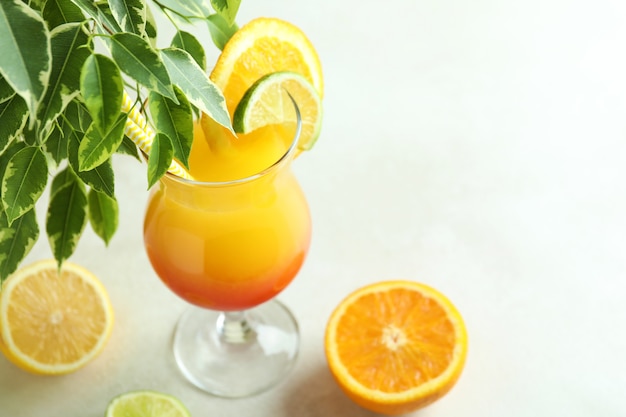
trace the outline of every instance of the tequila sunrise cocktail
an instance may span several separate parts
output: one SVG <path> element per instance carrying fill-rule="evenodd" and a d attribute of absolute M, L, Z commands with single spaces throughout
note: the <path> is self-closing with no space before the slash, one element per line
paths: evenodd
<path fill-rule="evenodd" d="M 174 339 L 174 353 L 181 372 L 196 386 L 210 393 L 226 397 L 240 397 L 260 392 L 278 383 L 292 367 L 298 352 L 299 339 L 297 322 L 287 308 L 273 298 L 293 280 L 303 263 L 311 239 L 311 223 L 307 202 L 291 170 L 291 162 L 296 154 L 301 125 L 297 109 L 297 123 L 263 127 L 237 139 L 229 138 L 218 146 L 215 137 L 205 141 L 203 129 L 196 127 L 190 162 L 190 172 L 195 180 L 185 180 L 167 173 L 150 194 L 144 224 L 144 241 L 148 256 L 156 273 L 173 292 L 196 306 L 187 310 L 178 323 Z M 219 128 L 218 134 L 229 136 Z"/>
<path fill-rule="evenodd" d="M 152 192 L 145 217 L 145 246 L 152 265 L 159 276 L 172 291 L 192 304 L 211 309 L 226 311 L 247 309 L 273 298 L 295 277 L 303 262 L 309 246 L 311 229 L 308 207 L 302 191 L 289 166 L 295 150 L 284 139 L 294 139 L 294 134 L 286 134 L 287 126 L 269 126 L 234 140 L 226 149 L 210 149 L 200 125 L 196 127 L 190 162 L 191 173 L 198 181 L 187 181 L 168 174 Z"/>
<path fill-rule="evenodd" d="M 311 222 L 307 202 L 291 170 L 291 163 L 299 152 L 310 149 L 319 135 L 322 113 L 321 104 L 323 85 L 319 60 L 313 47 L 301 30 L 287 22 L 271 18 L 258 18 L 239 28 L 226 43 L 210 75 L 211 79 L 224 94 L 224 103 L 229 112 L 236 137 L 203 112 L 196 122 L 189 162 L 190 180 L 166 173 L 150 193 L 144 223 L 144 243 L 152 266 L 163 282 L 174 292 L 192 305 L 179 319 L 172 346 L 177 364 L 187 379 L 202 390 L 224 397 L 243 397 L 261 392 L 280 382 L 293 367 L 299 349 L 299 335 L 297 322 L 289 309 L 274 298 L 295 278 L 303 263 L 311 241 Z"/>

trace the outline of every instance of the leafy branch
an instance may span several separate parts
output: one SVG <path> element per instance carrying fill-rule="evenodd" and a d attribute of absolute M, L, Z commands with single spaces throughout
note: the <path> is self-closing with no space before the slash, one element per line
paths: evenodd
<path fill-rule="evenodd" d="M 52 252 L 59 265 L 73 254 L 87 222 L 107 245 L 117 229 L 119 209 L 115 193 L 115 179 L 111 160 L 114 154 L 125 154 L 140 160 L 136 144 L 124 133 L 128 115 L 121 110 L 124 94 L 134 96 L 137 103 L 149 102 L 149 111 L 145 114 L 156 133 L 155 146 L 148 159 L 147 179 L 150 186 L 159 180 L 174 159 L 187 168 L 193 135 L 193 115 L 203 112 L 230 129 L 230 121 L 223 95 L 207 76 L 205 52 L 201 43 L 191 34 L 180 29 L 180 24 L 207 23 L 213 41 L 220 50 L 237 29 L 235 18 L 241 0 L 160 0 L 156 0 L 148 5 L 145 0 L 2 0 L 0 6 L 0 170 L 0 284 L 16 269 L 41 235 L 35 211 L 36 203 L 48 187 L 50 191 L 45 228 Z M 152 10 L 167 17 L 177 32 L 167 48 L 156 47 L 157 27 Z"/>

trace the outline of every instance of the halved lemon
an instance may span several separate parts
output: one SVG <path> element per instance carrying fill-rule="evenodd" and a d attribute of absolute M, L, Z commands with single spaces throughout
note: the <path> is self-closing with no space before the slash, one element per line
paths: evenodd
<path fill-rule="evenodd" d="M 79 265 L 66 261 L 60 270 L 56 261 L 51 259 L 37 262 L 19 269 L 5 281 L 0 292 L 0 349 L 11 362 L 28 371 L 39 374 L 65 374 L 79 369 L 95 358 L 103 349 L 111 333 L 113 322 L 113 310 L 105 288 L 94 274 Z"/>
<path fill-rule="evenodd" d="M 309 150 L 314 144 L 320 134 L 322 119 L 322 111 L 321 98 L 311 83 L 303 76 L 294 72 L 285 71 L 268 74 L 264 76 L 249 88 L 239 103 L 234 113 L 233 120 L 233 127 L 237 133 L 246 133 L 270 125 L 296 121 L 294 103 L 295 102 L 299 110 L 302 124 L 298 146 L 302 150 Z"/>
<path fill-rule="evenodd" d="M 329 367 L 338 384 L 349 397 L 364 408 L 383 414 L 394 415 L 407 413 L 428 405 L 444 395 L 454 386 L 462 371 L 467 353 L 467 335 L 463 320 L 459 312 L 445 296 L 429 286 L 411 281 L 386 281 L 362 287 L 343 300 L 331 315 L 327 325 L 325 341 L 325 349 Z"/>

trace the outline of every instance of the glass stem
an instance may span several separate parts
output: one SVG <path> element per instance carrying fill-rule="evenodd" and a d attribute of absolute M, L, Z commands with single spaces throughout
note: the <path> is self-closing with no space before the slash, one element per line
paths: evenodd
<path fill-rule="evenodd" d="M 241 344 L 246 343 L 253 339 L 255 335 L 254 331 L 250 326 L 243 311 L 237 311 L 235 312 L 222 312 L 217 319 L 217 330 L 221 341 L 230 344 Z"/>

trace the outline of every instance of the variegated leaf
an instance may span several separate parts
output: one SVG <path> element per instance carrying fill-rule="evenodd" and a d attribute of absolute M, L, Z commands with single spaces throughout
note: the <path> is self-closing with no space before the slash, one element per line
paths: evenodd
<path fill-rule="evenodd" d="M 14 94 L 11 99 L 0 103 L 0 150 L 4 149 L 21 131 L 24 127 L 28 118 L 28 110 L 25 102 L 21 97 L 16 94 Z"/>
<path fill-rule="evenodd" d="M 151 11 L 150 7 L 146 7 L 146 17 L 145 32 L 145 36 L 148 40 L 150 44 L 153 48 L 157 48 L 157 24 L 154 16 Z"/>
<path fill-rule="evenodd" d="M 83 172 L 95 169 L 110 158 L 115 152 L 123 140 L 125 123 L 127 118 L 126 114 L 120 113 L 118 118 L 109 131 L 107 131 L 103 137 L 93 125 L 88 129 L 79 146 L 78 155 L 79 171 Z"/>
<path fill-rule="evenodd" d="M 78 180 L 76 175 L 70 166 L 66 168 L 56 174 L 51 184 L 50 191 L 50 196 L 52 196 L 59 190 L 64 187 L 67 183 Z"/>
<path fill-rule="evenodd" d="M 173 90 L 168 72 L 162 60 L 159 55 L 146 40 L 137 35 L 129 33 L 117 33 L 112 36 L 111 49 L 112 57 L 123 72 L 140 84 L 152 91 L 156 91 L 172 100 L 176 100 Z"/>
<path fill-rule="evenodd" d="M 80 8 L 83 12 L 89 16 L 104 29 L 107 29 L 116 32 L 120 32 L 121 28 L 117 23 L 108 9 L 108 7 L 105 8 L 106 3 L 97 3 L 92 0 L 71 0 L 74 4 Z"/>
<path fill-rule="evenodd" d="M 160 4 L 176 12 L 180 15 L 190 17 L 206 18 L 211 12 L 211 6 L 209 0 L 160 0 Z"/>
<path fill-rule="evenodd" d="M 66 118 L 60 118 L 48 137 L 45 142 L 43 147 L 45 151 L 52 159 L 56 164 L 60 164 L 67 156 L 67 142 L 73 128 Z"/>
<path fill-rule="evenodd" d="M 211 15 L 207 18 L 207 22 L 213 43 L 222 51 L 228 41 L 234 34 L 238 30 L 238 26 L 234 23 L 230 24 L 220 15 L 216 13 Z"/>
<path fill-rule="evenodd" d="M 4 22 L 0 27 L 0 70 L 15 92 L 24 99 L 31 115 L 36 114 L 38 105 L 46 90 L 51 68 L 50 34 L 42 17 L 20 0 L 1 0 L 0 5 L 0 21 Z M 35 124 L 34 116 L 31 120 L 31 126 Z"/>
<path fill-rule="evenodd" d="M 137 146 L 128 136 L 124 136 L 124 138 L 117 150 L 118 153 L 128 155 L 133 157 L 138 160 L 140 160 L 138 151 Z"/>
<path fill-rule="evenodd" d="M 60 0 L 47 0 L 42 11 L 42 16 L 47 23 L 49 28 L 54 28 L 66 23 L 76 22 L 80 22 L 85 20 L 80 8 L 71 2 Z"/>
<path fill-rule="evenodd" d="M 14 96 L 16 93 L 3 76 L 0 73 L 0 103 L 2 103 Z"/>
<path fill-rule="evenodd" d="M 46 229 L 51 249 L 56 260 L 61 263 L 67 259 L 73 254 L 87 221 L 87 197 L 84 185 L 76 178 L 67 182 L 53 194 L 50 200 L 46 221 Z"/>
<path fill-rule="evenodd" d="M 2 203 L 7 216 L 7 220 L 9 225 L 16 219 L 32 209 L 44 190 L 47 183 L 48 167 L 46 157 L 38 147 L 30 146 L 18 151 L 9 161 L 2 179 Z"/>
<path fill-rule="evenodd" d="M 171 141 L 164 133 L 157 133 L 154 139 L 151 151 L 148 160 L 148 188 L 150 188 L 166 173 L 172 161 L 174 152 Z"/>
<path fill-rule="evenodd" d="M 0 284 L 12 273 L 16 270 L 20 263 L 32 249 L 39 236 L 39 229 L 36 216 L 35 209 L 33 208 L 21 216 L 9 225 L 5 213 L 0 212 Z"/>
<path fill-rule="evenodd" d="M 97 190 L 103 192 L 112 197 L 114 196 L 114 173 L 110 159 L 93 169 L 88 171 L 79 171 L 79 160 L 78 155 L 81 139 L 75 131 L 71 135 L 68 139 L 68 161 L 73 170 L 84 183 Z"/>
<path fill-rule="evenodd" d="M 115 62 L 106 56 L 99 54 L 93 54 L 86 59 L 83 65 L 80 77 L 80 88 L 84 102 L 92 118 L 94 126 L 100 133 L 104 133 L 110 130 L 119 117 L 123 99 L 123 80 L 120 71 Z"/>
<path fill-rule="evenodd" d="M 124 31 L 133 33 L 143 37 L 145 32 L 146 18 L 146 6 L 144 1 L 140 0 L 108 0 L 110 7 L 113 16 L 120 26 Z"/>
<path fill-rule="evenodd" d="M 220 124 L 232 130 L 230 118 L 223 95 L 219 88 L 210 80 L 208 76 L 198 65 L 188 52 L 177 48 L 167 48 L 161 51 L 163 59 L 173 81 L 183 92 L 187 97 L 189 101 Z"/>
<path fill-rule="evenodd" d="M 20 141 L 14 141 L 10 143 L 6 149 L 5 148 L 1 154 L 0 152 L 0 184 L 2 183 L 2 179 L 4 176 L 5 171 L 12 157 L 19 151 L 23 149 L 27 146 L 24 142 Z M 3 211 L 2 207 L 0 207 L 0 211 Z M 1 185 L 0 187 L 0 196 L 1 194 Z"/>
<path fill-rule="evenodd" d="M 206 54 L 202 45 L 195 36 L 190 33 L 183 31 L 178 31 L 172 40 L 171 45 L 172 47 L 181 49 L 187 52 L 191 55 L 203 72 L 206 72 Z"/>
<path fill-rule="evenodd" d="M 63 116 L 66 121 L 70 123 L 74 130 L 81 132 L 85 132 L 92 124 L 92 119 L 90 114 L 88 110 L 84 104 L 78 100 L 73 100 L 67 106 Z"/>
<path fill-rule="evenodd" d="M 115 233 L 118 225 L 118 205 L 117 200 L 103 193 L 98 192 L 94 190 L 90 190 L 88 196 L 88 210 L 90 223 L 94 231 L 107 245 Z"/>
<path fill-rule="evenodd" d="M 50 82 L 38 114 L 44 131 L 48 130 L 52 122 L 64 110 L 67 105 L 80 91 L 80 71 L 86 58 L 91 54 L 87 46 L 90 40 L 84 31 L 81 23 L 68 23 L 57 27 L 51 32 L 52 62 L 52 70 L 50 76 Z"/>
<path fill-rule="evenodd" d="M 181 162 L 185 167 L 189 168 L 188 161 L 194 134 L 193 133 L 193 119 L 191 107 L 184 94 L 176 87 L 174 88 L 178 98 L 179 104 L 177 104 L 167 98 L 155 93 L 151 93 L 149 99 L 150 111 L 156 127 L 157 131 L 163 133 L 168 136 L 171 141 L 174 153 L 173 156 Z"/>
<path fill-rule="evenodd" d="M 240 5 L 241 0 L 211 0 L 211 4 L 217 13 L 224 18 L 224 19 L 230 26 L 234 23 L 236 15 Z"/>

